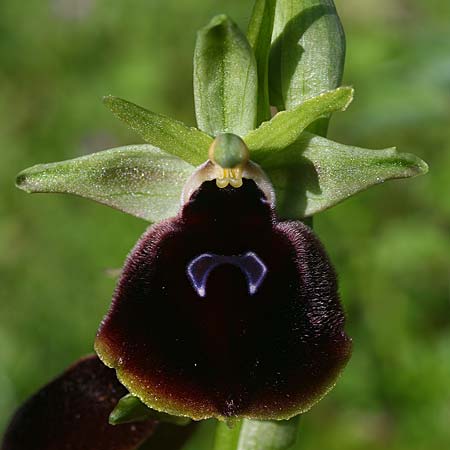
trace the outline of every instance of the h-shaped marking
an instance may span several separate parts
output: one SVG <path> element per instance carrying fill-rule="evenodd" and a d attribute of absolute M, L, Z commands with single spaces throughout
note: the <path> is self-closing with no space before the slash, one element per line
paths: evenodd
<path fill-rule="evenodd" d="M 206 286 L 209 276 L 213 270 L 219 266 L 226 264 L 232 265 L 241 269 L 247 280 L 249 294 L 254 295 L 261 285 L 267 273 L 267 268 L 260 258 L 253 252 L 248 252 L 242 255 L 233 255 L 229 256 L 210 253 L 204 253 L 194 258 L 187 266 L 187 275 L 194 289 L 200 297 L 204 298 L 206 295 Z"/>

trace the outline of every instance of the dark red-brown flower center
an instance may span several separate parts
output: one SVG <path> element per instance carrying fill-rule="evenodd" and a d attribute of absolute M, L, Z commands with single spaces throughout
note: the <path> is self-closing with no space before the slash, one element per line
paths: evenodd
<path fill-rule="evenodd" d="M 186 415 L 195 418 L 240 416 L 264 419 L 285 418 L 307 409 L 329 390 L 350 355 L 350 342 L 343 331 L 344 317 L 338 297 L 335 274 L 321 245 L 308 228 L 300 222 L 278 222 L 270 205 L 253 181 L 245 179 L 243 187 L 218 189 L 214 181 L 203 183 L 176 217 L 149 228 L 128 258 L 110 310 L 100 328 L 96 343 L 97 352 L 106 364 L 117 369 L 118 377 L 126 387 L 150 406 L 170 413 Z"/>

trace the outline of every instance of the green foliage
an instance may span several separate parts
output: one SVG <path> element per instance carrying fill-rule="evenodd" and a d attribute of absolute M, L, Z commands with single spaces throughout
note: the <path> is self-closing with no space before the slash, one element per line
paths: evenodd
<path fill-rule="evenodd" d="M 428 165 L 414 155 L 406 153 L 398 153 L 395 148 L 380 150 L 371 150 L 348 146 L 308 133 L 303 133 L 297 141 L 282 151 L 278 158 L 270 157 L 264 161 L 264 167 L 272 182 L 276 191 L 278 214 L 284 218 L 308 217 L 325 210 L 361 191 L 390 179 L 406 178 L 424 174 L 428 171 Z"/>
<path fill-rule="evenodd" d="M 116 406 L 111 412 L 109 416 L 109 423 L 112 425 L 117 425 L 125 423 L 144 421 L 150 419 L 152 410 L 149 408 L 136 397 L 131 394 L 127 394 L 119 400 Z"/>
<path fill-rule="evenodd" d="M 345 110 L 353 98 L 353 88 L 343 87 L 319 95 L 307 100 L 292 110 L 280 112 L 270 120 L 248 134 L 245 140 L 251 151 L 251 158 L 261 164 L 269 176 L 275 188 L 277 199 L 277 210 L 280 217 L 298 219 L 323 211 L 356 193 L 390 179 L 405 178 L 426 173 L 427 165 L 417 157 L 407 154 L 398 154 L 395 150 L 375 151 L 346 146 L 303 132 L 311 123 L 336 111 Z M 18 187 L 28 192 L 49 192 L 70 193 L 89 198 L 152 222 L 162 220 L 176 214 L 183 185 L 195 167 L 152 146 L 131 146 L 107 151 L 65 162 L 39 165 L 21 172 L 17 179 Z M 117 115 L 147 140 L 161 145 L 166 150 L 196 164 L 206 160 L 207 148 L 211 138 L 194 128 L 189 128 L 179 122 L 148 111 L 124 100 L 108 97 L 105 102 Z"/>
<path fill-rule="evenodd" d="M 274 155 L 281 151 L 293 143 L 309 125 L 318 119 L 336 111 L 344 111 L 353 99 L 353 89 L 348 87 L 343 87 L 335 90 L 323 93 L 302 103 L 293 109 L 288 111 L 282 111 L 277 114 L 269 121 L 264 123 L 257 129 L 245 136 L 245 141 L 252 153 L 252 158 L 259 162 L 261 162 L 270 155 Z"/>
<path fill-rule="evenodd" d="M 144 140 L 157 147 L 180 158 L 193 165 L 197 165 L 203 162 L 207 159 L 207 151 L 212 140 L 209 136 L 195 128 L 189 127 L 178 121 L 150 111 L 125 100 L 112 96 L 104 97 L 104 104 L 120 119 L 136 132 L 141 135 Z"/>
<path fill-rule="evenodd" d="M 108 150 L 62 162 L 37 165 L 23 171 L 18 176 L 16 182 L 18 187 L 29 193 L 70 193 L 94 200 L 151 222 L 157 222 L 175 215 L 179 208 L 182 188 L 195 167 L 178 158 L 149 145 L 135 145 Z"/>
<path fill-rule="evenodd" d="M 255 57 L 251 47 L 246 38 L 237 25 L 224 15 L 220 15 L 213 18 L 209 24 L 198 32 L 194 58 L 194 85 L 195 109 L 198 127 L 214 137 L 219 133 L 232 133 L 242 137 L 255 127 L 257 114 L 258 77 Z"/>
<path fill-rule="evenodd" d="M 190 419 L 185 417 L 180 417 L 174 416 L 153 410 L 149 408 L 138 398 L 130 394 L 128 394 L 121 398 L 109 416 L 109 423 L 112 425 L 117 425 L 127 423 L 138 422 L 152 419 L 164 423 L 168 423 L 176 425 L 187 425 L 190 421 Z"/>
<path fill-rule="evenodd" d="M 256 125 L 258 126 L 263 122 L 269 120 L 271 116 L 270 110 L 269 91 L 269 72 L 268 68 L 274 20 L 275 14 L 276 0 L 256 0 L 247 32 L 247 37 L 255 53 L 257 63 L 258 81 L 258 103 L 257 120 Z"/>
<path fill-rule="evenodd" d="M 281 109 L 292 109 L 307 99 L 316 96 L 324 91 L 335 89 L 341 84 L 345 57 L 345 38 L 339 18 L 332 0 L 278 0 L 275 17 L 272 48 L 270 58 L 270 83 L 272 104 Z"/>
<path fill-rule="evenodd" d="M 272 119 L 246 135 L 245 140 L 251 152 L 251 158 L 260 163 L 270 177 L 276 191 L 278 203 L 277 208 L 280 217 L 298 219 L 323 211 L 358 192 L 390 179 L 404 178 L 426 173 L 427 165 L 416 156 L 405 154 L 398 154 L 395 150 L 375 151 L 346 146 L 303 132 L 306 128 L 317 120 L 329 116 L 332 112 L 345 110 L 353 99 L 353 88 L 342 87 L 306 100 L 292 110 L 279 112 Z M 194 168 L 180 159 L 166 155 L 163 151 L 148 146 L 134 147 L 113 150 L 66 162 L 35 166 L 22 172 L 18 178 L 18 186 L 29 192 L 63 192 L 75 194 L 92 199 L 153 222 L 172 216 L 176 213 L 179 198 L 183 183 Z M 166 151 L 195 164 L 205 161 L 211 138 L 195 128 L 189 128 L 180 122 L 146 110 L 127 101 L 113 97 L 107 97 L 104 102 L 121 119 L 150 142 L 160 145 Z M 220 20 L 216 18 L 213 23 L 221 23 L 229 20 L 220 16 Z M 224 106 L 229 105 L 223 98 Z M 232 79 L 237 74 L 229 74 Z"/>

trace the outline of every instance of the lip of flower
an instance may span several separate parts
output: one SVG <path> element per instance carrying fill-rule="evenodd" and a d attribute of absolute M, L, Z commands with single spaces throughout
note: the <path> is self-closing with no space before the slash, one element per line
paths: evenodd
<path fill-rule="evenodd" d="M 172 414 L 188 416 L 194 419 L 242 417 L 257 419 L 285 419 L 307 410 L 331 389 L 350 355 L 351 342 L 344 332 L 344 316 L 339 300 L 335 273 L 322 246 L 310 229 L 301 222 L 280 222 L 275 215 L 273 190 L 263 171 L 249 159 L 248 151 L 240 138 L 228 134 L 217 136 L 210 150 L 209 160 L 198 168 L 188 181 L 182 196 L 182 206 L 177 216 L 150 227 L 144 234 L 128 257 L 111 306 L 98 331 L 95 346 L 98 355 L 107 366 L 115 368 L 122 384 L 149 407 Z"/>

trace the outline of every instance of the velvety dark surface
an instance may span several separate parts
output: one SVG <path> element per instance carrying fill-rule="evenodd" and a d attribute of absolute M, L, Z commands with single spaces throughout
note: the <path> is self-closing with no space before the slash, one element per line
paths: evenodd
<path fill-rule="evenodd" d="M 64 373 L 39 391 L 17 410 L 5 434 L 1 450 L 129 450 L 137 448 L 144 440 L 152 434 L 156 426 L 155 422 L 149 421 L 140 423 L 112 426 L 108 424 L 108 417 L 117 402 L 127 391 L 116 379 L 114 370 L 108 368 L 95 356 L 89 356 L 76 363 Z"/>
<path fill-rule="evenodd" d="M 196 418 L 242 416 L 257 418 L 284 418 L 307 409 L 331 387 L 350 354 L 350 341 L 344 334 L 344 317 L 338 296 L 335 273 L 320 243 L 307 226 L 299 222 L 278 222 L 272 210 L 253 181 L 245 180 L 243 187 L 218 189 L 213 181 L 204 183 L 177 217 L 149 228 L 130 255 L 115 294 L 112 306 L 100 328 L 96 343 L 97 352 L 107 364 L 118 369 L 119 377 L 129 390 L 155 408 Z M 200 297 L 193 288 L 186 273 L 187 265 L 203 252 L 221 255 L 241 255 L 253 251 L 267 267 L 267 273 L 258 291 L 250 296 L 245 275 L 238 267 L 227 264 L 216 267 L 208 277 L 205 297 Z"/>

